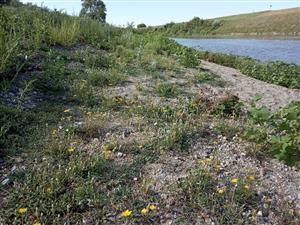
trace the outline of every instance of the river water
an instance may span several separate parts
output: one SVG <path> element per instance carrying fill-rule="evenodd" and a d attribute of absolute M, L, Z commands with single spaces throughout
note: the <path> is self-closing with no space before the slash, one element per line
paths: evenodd
<path fill-rule="evenodd" d="M 203 51 L 207 50 L 208 51 L 214 52 L 231 54 L 243 56 L 247 56 L 263 61 L 274 61 L 278 60 L 299 65 L 300 65 L 300 40 L 271 40 L 249 39 L 188 39 L 176 38 L 175 40 L 180 44 L 197 49 Z"/>

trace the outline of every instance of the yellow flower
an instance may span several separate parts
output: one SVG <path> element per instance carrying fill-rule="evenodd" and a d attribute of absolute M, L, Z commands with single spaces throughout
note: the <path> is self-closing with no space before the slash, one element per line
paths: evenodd
<path fill-rule="evenodd" d="M 245 190 L 249 191 L 250 190 L 250 186 L 248 185 L 246 185 L 244 186 Z"/>
<path fill-rule="evenodd" d="M 53 188 L 49 187 L 45 190 L 49 193 L 52 193 L 52 189 Z"/>
<path fill-rule="evenodd" d="M 23 215 L 27 212 L 27 208 L 19 208 L 18 211 L 19 214 Z"/>
<path fill-rule="evenodd" d="M 220 188 L 216 191 L 220 194 L 222 194 L 226 191 L 225 190 L 224 188 Z"/>
<path fill-rule="evenodd" d="M 288 200 L 288 204 L 290 205 L 294 202 L 292 200 Z"/>
<path fill-rule="evenodd" d="M 141 214 L 146 215 L 148 213 L 148 209 L 147 208 L 143 208 L 141 211 Z"/>
<path fill-rule="evenodd" d="M 139 145 L 138 148 L 141 149 L 143 148 L 143 145 Z"/>
<path fill-rule="evenodd" d="M 132 211 L 130 210 L 126 210 L 124 211 L 120 214 L 124 217 L 129 217 L 132 213 Z"/>
<path fill-rule="evenodd" d="M 108 150 L 103 152 L 104 154 L 105 159 L 111 159 L 112 157 L 112 151 Z"/>
<path fill-rule="evenodd" d="M 71 109 L 66 109 L 62 112 L 67 113 L 71 111 Z"/>
<path fill-rule="evenodd" d="M 73 153 L 75 150 L 76 149 L 72 147 L 68 149 L 69 154 L 70 153 Z"/>
<path fill-rule="evenodd" d="M 256 178 L 252 175 L 250 175 L 249 178 L 250 181 L 254 181 L 255 179 Z"/>
<path fill-rule="evenodd" d="M 150 204 L 149 209 L 153 211 L 154 210 L 158 207 L 155 205 L 151 205 Z"/>
<path fill-rule="evenodd" d="M 237 178 L 233 178 L 232 180 L 231 178 L 231 183 L 235 184 L 238 183 L 238 179 Z"/>
<path fill-rule="evenodd" d="M 41 223 L 35 223 L 32 225 L 41 225 Z"/>
<path fill-rule="evenodd" d="M 204 164 L 206 162 L 203 160 L 199 159 L 197 162 L 200 164 Z"/>

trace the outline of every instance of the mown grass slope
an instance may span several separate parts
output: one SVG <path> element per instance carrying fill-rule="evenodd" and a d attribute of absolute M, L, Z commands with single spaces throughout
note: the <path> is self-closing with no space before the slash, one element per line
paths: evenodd
<path fill-rule="evenodd" d="M 187 22 L 179 23 L 169 23 L 163 26 L 149 27 L 148 30 L 162 33 L 174 37 L 190 37 L 213 36 L 227 35 L 232 36 L 250 36 L 254 35 L 261 36 L 298 36 L 300 31 L 300 25 L 299 20 L 300 8 L 293 8 L 289 9 L 266 11 L 236 15 L 204 20 L 197 17 Z"/>
<path fill-rule="evenodd" d="M 274 35 L 294 35 L 299 34 L 300 30 L 300 8 L 290 8 L 292 9 L 287 9 L 267 11 L 245 14 L 231 16 L 218 18 L 214 20 L 220 20 L 223 25 L 216 29 L 216 34 L 229 34 L 234 33 L 239 34 L 243 34 Z"/>

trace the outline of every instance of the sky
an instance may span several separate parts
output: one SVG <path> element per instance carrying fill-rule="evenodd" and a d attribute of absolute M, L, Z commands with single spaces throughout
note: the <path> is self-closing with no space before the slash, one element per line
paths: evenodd
<path fill-rule="evenodd" d="M 125 25 L 132 22 L 135 24 L 144 23 L 147 25 L 159 25 L 171 22 L 182 22 L 187 21 L 196 16 L 205 19 L 237 14 L 268 10 L 272 10 L 296 7 L 300 6 L 300 0 L 104 0 L 107 10 L 107 22 L 116 25 Z M 61 9 L 66 11 L 70 14 L 78 14 L 81 8 L 81 0 L 20 0 L 25 3 L 31 2 L 38 5 L 43 5 L 53 9 Z"/>

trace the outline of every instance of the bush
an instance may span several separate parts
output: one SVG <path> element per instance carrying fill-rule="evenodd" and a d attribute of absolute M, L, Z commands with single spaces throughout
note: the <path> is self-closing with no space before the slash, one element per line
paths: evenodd
<path fill-rule="evenodd" d="M 189 48 L 183 48 L 181 52 L 179 54 L 179 61 L 181 64 L 182 65 L 186 67 L 193 67 L 191 68 L 198 66 L 200 64 L 200 60 L 198 59 L 197 55 L 193 49 Z"/>
<path fill-rule="evenodd" d="M 251 139 L 259 141 L 268 145 L 270 145 L 270 150 L 275 156 L 275 157 L 289 165 L 293 165 L 300 160 L 300 102 L 296 102 L 285 108 L 279 110 L 273 113 L 268 110 L 264 108 L 257 109 L 253 103 L 252 109 L 250 111 L 250 117 L 254 123 L 258 123 L 267 127 L 271 130 L 266 138 L 265 132 L 257 132 L 257 130 L 249 130 L 244 134 L 248 137 L 251 137 Z"/>

